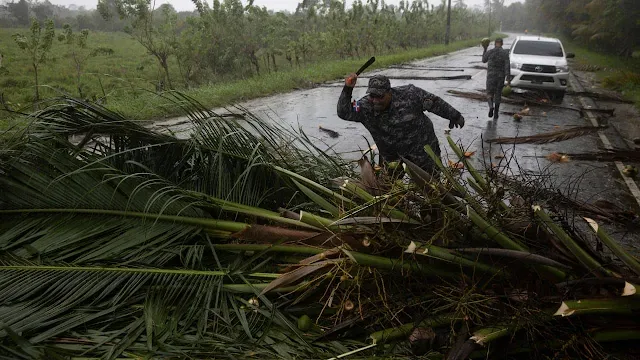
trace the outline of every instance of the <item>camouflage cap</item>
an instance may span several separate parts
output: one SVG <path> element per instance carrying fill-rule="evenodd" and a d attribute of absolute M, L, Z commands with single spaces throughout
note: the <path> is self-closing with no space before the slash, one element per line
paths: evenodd
<path fill-rule="evenodd" d="M 368 88 L 366 94 L 372 94 L 377 96 L 381 96 L 388 92 L 391 88 L 390 82 L 387 76 L 381 75 L 376 75 L 371 77 L 369 81 Z"/>

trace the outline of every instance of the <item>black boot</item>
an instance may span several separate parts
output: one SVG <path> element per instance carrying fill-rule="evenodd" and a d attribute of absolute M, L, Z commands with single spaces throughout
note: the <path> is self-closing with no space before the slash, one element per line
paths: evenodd
<path fill-rule="evenodd" d="M 500 104 L 498 103 L 496 104 L 495 105 L 495 111 L 493 115 L 493 119 L 496 120 L 497 120 L 499 116 L 499 112 Z"/>

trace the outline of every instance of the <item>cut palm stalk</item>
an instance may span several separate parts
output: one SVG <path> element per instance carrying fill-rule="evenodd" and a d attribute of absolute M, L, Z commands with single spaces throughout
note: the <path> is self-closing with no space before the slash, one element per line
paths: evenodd
<path fill-rule="evenodd" d="M 487 222 L 470 208 L 467 209 L 467 214 L 476 227 L 490 238 L 506 249 L 527 252 L 529 252 L 525 246 L 517 243 L 493 226 Z M 539 265 L 534 267 L 545 274 L 559 281 L 565 278 L 566 274 L 560 270 L 546 265 Z"/>
<path fill-rule="evenodd" d="M 489 193 L 491 192 L 491 188 L 489 184 L 483 176 L 475 169 L 471 163 L 450 136 L 446 136 L 450 146 L 458 157 L 462 160 L 465 167 L 468 170 L 475 182 L 469 181 L 467 182 L 473 187 L 476 185 L 481 188 L 473 188 L 480 193 L 483 191 Z M 500 198 L 499 205 L 503 210 L 509 210 L 509 208 Z"/>
<path fill-rule="evenodd" d="M 601 241 L 622 261 L 633 271 L 638 275 L 640 275 L 640 263 L 630 254 L 625 250 L 613 239 L 592 219 L 584 217 L 584 218 Z"/>
<path fill-rule="evenodd" d="M 322 229 L 326 229 L 331 227 L 335 220 L 325 218 L 308 212 L 300 211 L 300 221 L 306 224 L 308 224 L 314 227 Z M 334 225 L 333 228 L 337 228 Z"/>
<path fill-rule="evenodd" d="M 598 331 L 591 335 L 592 339 L 598 342 L 609 342 L 629 340 L 640 340 L 640 330 L 630 329 L 625 330 L 606 330 Z"/>
<path fill-rule="evenodd" d="M 626 330 L 604 330 L 596 331 L 590 334 L 591 339 L 599 343 L 635 340 L 640 339 L 640 330 L 628 329 Z M 530 352 L 532 352 L 536 349 L 524 346 L 518 346 L 507 352 L 508 355 L 512 355 Z M 564 341 L 556 340 L 544 345 L 545 348 L 550 349 L 558 349 L 566 345 Z M 468 357 L 474 359 L 485 359 L 489 358 L 486 350 L 475 351 Z"/>
<path fill-rule="evenodd" d="M 284 253 L 309 254 L 314 255 L 326 251 L 326 249 L 294 245 L 279 245 L 257 244 L 214 244 L 213 246 L 215 250 L 232 251 L 263 251 L 268 250 L 273 252 Z"/>
<path fill-rule="evenodd" d="M 345 179 L 343 183 L 340 187 L 341 189 L 349 192 L 361 198 L 362 200 L 373 203 L 380 202 L 385 202 L 389 199 L 384 195 L 380 197 L 375 197 L 364 190 L 352 182 L 349 181 L 349 179 Z M 396 209 L 389 208 L 387 205 L 382 204 L 384 210 L 389 217 L 408 221 L 412 221 L 407 215 Z"/>
<path fill-rule="evenodd" d="M 317 194 L 313 191 L 304 185 L 293 179 L 292 178 L 293 183 L 310 199 L 319 206 L 333 215 L 335 217 L 339 217 L 340 213 L 339 209 L 321 196 Z"/>
<path fill-rule="evenodd" d="M 449 169 L 445 168 L 440 159 L 440 157 L 435 154 L 429 145 L 425 145 L 424 149 L 445 176 L 449 182 L 453 185 L 454 189 L 458 192 L 464 197 L 465 201 L 473 207 L 476 212 L 480 213 L 484 213 L 482 206 L 478 202 L 478 201 L 471 197 L 466 189 L 455 179 L 453 177 Z"/>
<path fill-rule="evenodd" d="M 465 207 L 459 200 L 455 198 L 453 194 L 445 189 L 439 181 L 435 179 L 427 172 L 415 164 L 405 158 L 401 158 L 406 165 L 407 169 L 406 169 L 409 174 L 418 187 L 422 189 L 426 194 L 432 195 L 436 192 L 441 198 L 442 203 L 461 213 L 465 213 Z"/>
<path fill-rule="evenodd" d="M 467 210 L 467 216 L 476 226 L 480 231 L 488 235 L 490 239 L 491 239 L 498 243 L 502 247 L 507 249 L 528 252 L 528 248 L 523 245 L 517 243 L 511 239 L 498 229 L 494 226 L 485 220 L 477 213 L 472 209 L 468 207 Z"/>
<path fill-rule="evenodd" d="M 640 309 L 640 298 L 634 296 L 630 297 L 607 299 L 597 299 L 593 300 L 589 299 L 564 301 L 555 313 L 554 316 L 560 316 L 565 317 L 574 315 L 593 314 L 626 314 L 630 315 L 635 312 L 632 310 Z"/>
<path fill-rule="evenodd" d="M 375 268 L 393 271 L 408 271 L 421 273 L 427 275 L 447 278 L 451 278 L 459 276 L 459 274 L 454 272 L 450 272 L 413 261 L 409 261 L 400 259 L 393 259 L 350 251 L 345 249 L 341 250 L 354 262 L 361 266 L 367 266 Z"/>
<path fill-rule="evenodd" d="M 520 261 L 561 268 L 570 269 L 570 267 L 551 259 L 539 255 L 521 251 L 505 249 L 481 248 L 463 248 L 454 250 L 461 253 L 474 253 L 493 256 L 506 257 L 516 259 Z"/>
<path fill-rule="evenodd" d="M 41 213 L 74 214 L 99 215 L 114 216 L 136 218 L 140 218 L 152 221 L 159 221 L 179 223 L 185 225 L 200 226 L 208 229 L 235 232 L 242 231 L 250 226 L 249 224 L 209 218 L 203 218 L 187 217 L 171 215 L 164 215 L 152 213 L 133 212 L 116 210 L 94 209 L 17 209 L 15 210 L 0 210 L 0 214 L 34 214 Z"/>
<path fill-rule="evenodd" d="M 414 323 L 409 323 L 393 328 L 386 329 L 372 333 L 369 337 L 373 344 L 379 344 L 408 337 L 415 328 L 422 327 L 429 327 L 434 328 L 446 325 L 451 324 L 462 319 L 456 318 L 454 314 L 447 314 L 426 319 L 416 324 Z"/>
<path fill-rule="evenodd" d="M 279 213 L 259 208 L 236 203 L 211 197 L 206 197 L 206 199 L 214 203 L 213 208 L 219 208 L 227 212 L 234 212 L 250 216 L 253 216 L 275 221 L 281 223 L 310 229 L 319 230 L 318 228 L 297 220 L 281 216 Z M 207 204 L 201 207 L 209 207 L 209 205 Z"/>
<path fill-rule="evenodd" d="M 467 177 L 466 181 L 469 186 L 478 193 L 481 194 L 486 191 L 486 190 L 481 187 L 472 177 Z"/>
<path fill-rule="evenodd" d="M 357 204 L 351 200 L 329 189 L 324 186 L 310 180 L 304 177 L 289 170 L 282 168 L 278 166 L 273 166 L 274 170 L 275 170 L 291 178 L 296 180 L 317 191 L 323 193 L 332 197 L 338 202 L 349 207 L 356 206 Z"/>
<path fill-rule="evenodd" d="M 611 276 L 612 274 L 593 258 L 565 232 L 558 226 L 557 226 L 540 206 L 534 204 L 533 208 L 535 216 L 550 230 L 577 259 L 584 267 L 593 272 L 604 273 Z"/>
<path fill-rule="evenodd" d="M 259 284 L 224 284 L 223 287 L 226 290 L 237 293 L 247 293 L 254 294 L 256 290 L 261 291 L 266 288 L 269 283 L 261 283 Z M 304 288 L 309 282 L 303 282 L 299 284 L 294 286 L 277 288 L 270 291 L 270 292 L 283 293 L 288 293 L 298 291 Z"/>
<path fill-rule="evenodd" d="M 495 274 L 499 274 L 502 276 L 508 276 L 508 274 L 505 270 L 487 265 L 480 262 L 467 259 L 457 255 L 453 254 L 445 249 L 434 245 L 421 244 L 411 241 L 410 246 L 404 251 L 408 253 L 430 257 L 443 261 L 462 266 L 468 267 L 485 272 Z"/>
<path fill-rule="evenodd" d="M 378 218 L 382 220 L 382 222 L 407 222 L 402 219 L 393 219 L 389 217 L 385 216 L 378 215 L 373 217 L 367 216 L 356 217 L 356 215 L 366 211 L 380 203 L 384 203 L 389 201 L 389 198 L 392 198 L 405 192 L 395 193 L 387 193 L 388 197 L 383 196 L 375 198 L 371 201 L 353 208 L 346 212 L 341 214 L 340 218 L 335 221 L 333 225 L 337 225 L 341 223 L 355 224 L 359 223 L 355 221 L 351 222 L 350 223 L 350 219 L 361 218 L 359 219 L 370 218 Z M 410 218 L 409 222 L 417 224 L 421 224 Z M 360 230 L 365 230 L 361 228 Z"/>
<path fill-rule="evenodd" d="M 490 191 L 490 187 L 486 181 L 470 163 L 467 158 L 462 151 L 452 139 L 450 136 L 447 136 L 447 140 L 451 148 L 459 159 L 462 161 L 465 167 L 469 172 L 473 178 L 481 188 L 485 191 Z"/>
<path fill-rule="evenodd" d="M 489 327 L 485 328 L 475 331 L 473 335 L 470 340 L 481 346 L 484 346 L 489 343 L 505 336 L 512 332 L 512 327 L 504 326 L 500 326 L 498 327 Z"/>

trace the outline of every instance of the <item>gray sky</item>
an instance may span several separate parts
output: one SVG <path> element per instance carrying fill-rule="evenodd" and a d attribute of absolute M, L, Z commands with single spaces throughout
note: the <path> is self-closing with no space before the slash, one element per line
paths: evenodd
<path fill-rule="evenodd" d="M 285 10 L 294 11 L 297 5 L 301 1 L 297 0 L 255 0 L 254 5 L 265 6 L 269 9 L 278 10 Z M 191 0 L 156 0 L 156 6 L 166 2 L 171 4 L 179 11 L 186 11 L 195 10 L 195 6 Z M 96 8 L 97 0 L 50 0 L 50 2 L 54 4 L 67 6 L 73 4 L 80 6 L 84 6 L 88 9 Z M 465 3 L 470 7 L 483 4 L 485 0 L 465 0 Z M 386 3 L 391 4 L 398 4 L 401 0 L 386 0 Z M 506 0 L 505 5 L 515 2 L 522 1 L 520 0 Z M 347 6 L 351 6 L 352 0 L 347 0 Z M 439 3 L 439 0 L 431 0 L 430 3 Z M 246 3 L 246 0 L 241 0 L 245 3 Z M 214 1 L 208 1 L 211 3 Z"/>

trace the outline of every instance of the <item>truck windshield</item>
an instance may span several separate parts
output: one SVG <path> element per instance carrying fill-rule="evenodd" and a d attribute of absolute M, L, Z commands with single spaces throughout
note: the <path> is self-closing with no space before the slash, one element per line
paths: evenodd
<path fill-rule="evenodd" d="M 522 40 L 517 42 L 513 52 L 515 54 L 558 57 L 563 57 L 563 52 L 561 47 L 558 42 L 539 41 L 532 41 Z"/>

